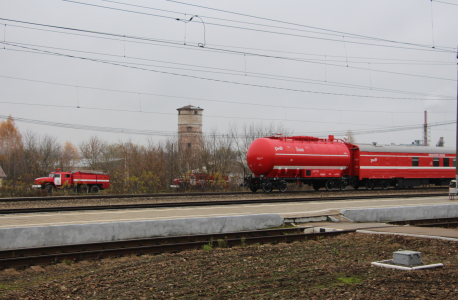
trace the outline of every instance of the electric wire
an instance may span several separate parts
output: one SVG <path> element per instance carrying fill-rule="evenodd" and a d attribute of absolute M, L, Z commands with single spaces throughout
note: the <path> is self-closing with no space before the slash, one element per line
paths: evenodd
<path fill-rule="evenodd" d="M 393 43 L 408 44 L 410 43 L 396 41 L 392 40 L 382 39 L 372 37 L 356 34 L 333 30 L 322 28 L 289 22 L 256 16 L 235 12 L 203 6 L 194 4 L 186 3 L 174 0 L 167 0 L 165 1 L 196 7 L 227 13 L 242 16 L 274 22 L 279 23 L 293 25 L 301 27 L 305 27 L 319 30 L 328 32 L 332 32 L 341 35 L 343 34 L 349 36 L 361 38 L 365 38 L 376 39 L 378 40 Z M 454 49 L 453 47 L 445 47 L 443 48 Z M 421 45 L 424 47 L 432 47 L 427 45 Z M 416 44 L 410 44 L 413 45 L 420 45 Z M 70 0 L 63 0 L 68 1 Z"/>
<path fill-rule="evenodd" d="M 392 48 L 413 50 L 428 51 L 448 52 L 452 52 L 452 50 L 445 50 L 448 49 L 454 49 L 450 47 L 436 47 L 432 48 L 428 45 L 424 45 L 414 44 L 402 42 L 390 41 L 391 43 L 402 44 L 419 47 L 421 48 L 413 48 L 379 44 L 375 44 L 353 41 L 347 41 L 348 43 L 381 47 L 385 47 Z M 281 35 L 304 38 L 324 40 L 334 42 L 341 42 L 340 40 L 320 37 L 308 36 L 301 35 L 289 33 L 285 33 L 265 30 L 249 28 L 242 27 L 230 25 L 221 24 L 206 22 L 207 25 L 211 25 L 230 28 L 237 29 L 259 32 Z M 144 15 L 148 15 L 156 17 L 160 17 L 168 19 L 177 19 L 172 17 L 153 14 L 116 8 L 86 3 L 70 0 L 61 0 L 63 1 L 72 3 L 113 10 L 121 11 L 138 14 Z"/>
<path fill-rule="evenodd" d="M 49 49 L 69 51 L 88 54 L 92 54 L 122 58 L 127 58 L 137 60 L 159 62 L 169 64 L 194 67 L 211 70 L 213 71 L 171 67 L 147 64 L 142 64 L 127 62 L 122 62 L 131 65 L 138 65 L 163 68 L 191 71 L 238 76 L 247 76 L 254 78 L 259 78 L 277 80 L 291 82 L 295 82 L 308 83 L 318 85 L 332 86 L 367 90 L 371 90 L 396 93 L 432 97 L 445 97 L 447 96 L 434 95 L 422 93 L 396 90 L 367 86 L 327 81 L 324 82 L 320 80 L 312 79 L 307 79 L 295 77 L 252 72 L 246 72 L 238 70 L 209 67 L 187 64 L 178 63 L 159 60 L 148 59 L 144 58 L 121 55 L 110 54 L 98 52 L 86 51 L 65 48 L 53 47 L 24 43 L 10 43 L 10 45 L 21 45 L 37 47 Z M 121 62 L 119 61 L 110 61 L 113 62 Z"/>
<path fill-rule="evenodd" d="M 345 96 L 362 98 L 373 99 L 384 99 L 407 100 L 419 100 L 424 101 L 425 99 L 402 97 L 394 97 L 374 96 L 353 94 L 322 92 L 307 90 L 289 88 L 274 86 L 257 84 L 253 84 L 241 82 L 211 78 L 192 75 L 169 72 L 145 68 L 137 66 L 125 64 L 126 63 L 113 62 L 97 59 L 66 54 L 55 52 L 17 45 L 10 43 L 5 43 L 11 46 L 35 51 L 39 53 L 83 60 L 128 68 L 132 69 L 152 72 L 156 73 L 172 75 L 181 77 L 199 79 L 214 82 L 233 84 L 243 86 L 255 87 L 288 91 L 305 93 L 318 94 L 337 96 Z M 448 101 L 455 101 L 455 99 L 441 99 Z"/>
<path fill-rule="evenodd" d="M 296 61 L 324 65 L 324 62 L 320 62 L 303 59 L 292 58 L 286 57 L 269 55 L 256 53 L 244 52 L 223 49 L 210 47 L 206 47 L 194 46 L 187 44 L 185 45 L 172 42 L 154 40 L 154 42 L 170 44 L 183 47 L 192 47 L 189 49 L 202 50 L 211 50 L 218 51 L 230 54 L 243 55 L 248 55 L 267 58 L 272 58 L 284 60 Z M 153 41 L 152 39 L 143 37 L 139 37 L 117 34 L 95 31 L 86 30 L 80 29 L 35 23 L 14 20 L 2 18 L 0 20 L 14 22 L 22 23 L 32 25 L 48 27 L 74 31 L 83 32 L 101 35 L 112 36 L 120 38 L 124 38 L 122 41 L 126 38 L 139 40 L 146 41 Z M 372 69 L 373 72 L 377 72 L 391 74 L 424 78 L 441 80 L 452 81 L 456 81 L 456 79 L 445 78 L 422 75 L 397 72 L 381 70 L 377 69 Z M 352 66 L 348 66 L 336 64 L 331 64 L 327 63 L 327 65 L 346 68 L 350 68 L 354 69 L 367 71 L 366 68 Z"/>
<path fill-rule="evenodd" d="M 29 123 L 30 124 L 73 129 L 97 131 L 113 133 L 130 134 L 156 136 L 176 136 L 177 132 L 168 131 L 146 130 L 131 129 L 111 127 L 96 126 L 88 125 L 64 123 L 46 121 L 14 117 L 15 122 Z M 376 129 L 352 130 L 353 135 L 357 135 L 403 131 L 423 128 L 424 124 L 418 124 L 416 125 L 410 125 L 390 127 L 384 127 Z M 456 123 L 456 121 L 448 121 L 446 122 L 437 122 L 428 124 L 429 127 L 445 126 Z M 211 134 L 211 136 L 227 138 L 229 134 Z M 247 137 L 247 135 L 236 133 L 238 134 L 230 136 L 238 138 Z M 307 134 L 324 134 L 324 132 L 307 132 Z M 347 131 L 343 132 L 333 132 L 337 135 L 344 135 Z M 9 116 L 0 115 L 0 119 L 6 120 Z"/>
<path fill-rule="evenodd" d="M 202 101 L 220 103 L 226 103 L 231 105 L 235 105 L 233 104 L 261 107 L 284 108 L 292 109 L 328 111 L 351 112 L 377 113 L 400 114 L 423 114 L 425 111 L 402 111 L 366 110 L 346 109 L 342 109 L 307 107 L 296 106 L 274 105 L 262 103 L 252 103 L 244 101 L 244 102 L 221 100 L 192 97 L 160 94 L 144 92 L 113 89 L 112 89 L 89 86 L 69 84 L 61 83 L 39 80 L 15 77 L 10 76 L 0 75 L 0 78 L 2 78 L 45 84 L 77 88 L 77 94 L 79 89 L 85 89 L 105 91 L 132 94 L 137 94 L 146 96 L 150 96 L 172 98 L 190 100 Z M 437 112 L 427 112 L 431 114 L 446 114 L 448 113 L 455 114 L 455 111 L 439 111 Z M 1 103 L 17 104 L 14 102 L 0 102 Z M 78 99 L 78 103 L 77 107 L 79 107 L 79 97 Z"/>
<path fill-rule="evenodd" d="M 394 64 L 403 64 L 426 65 L 455 65 L 455 62 L 421 60 L 403 59 L 372 57 L 348 56 L 351 59 L 361 59 L 366 61 L 349 60 L 349 62 L 358 64 L 366 64 L 368 59 L 373 64 L 387 65 Z M 217 47 L 252 50 L 268 52 L 283 53 L 300 55 L 311 56 L 316 56 L 323 57 L 323 59 L 309 59 L 323 62 L 327 61 L 338 62 L 345 62 L 342 60 L 329 60 L 324 57 L 345 58 L 346 56 L 318 54 L 289 51 L 258 48 L 216 44 L 207 44 L 209 45 Z M 111 38 L 91 36 L 93 35 L 78 34 L 71 32 L 65 32 L 52 30 L 48 29 L 38 28 L 8 24 L 0 22 L 0 25 L 7 25 L 11 27 L 27 29 L 39 31 L 49 32 L 70 35 L 103 39 L 126 42 L 124 40 Z M 180 41 L 176 40 L 156 39 L 152 39 L 153 41 L 170 42 L 177 44 L 180 43 L 178 46 L 184 45 Z M 130 43 L 134 43 L 152 45 L 156 45 L 158 44 L 133 41 L 129 41 Z M 384 62 L 372 62 L 375 60 L 380 60 Z M 212 50 L 211 52 L 220 52 Z M 385 62 L 387 61 L 396 61 L 394 62 Z M 397 61 L 401 61 L 401 63 L 397 63 Z M 193 43 L 192 41 L 187 43 Z M 196 41 L 194 44 L 198 44 Z"/>

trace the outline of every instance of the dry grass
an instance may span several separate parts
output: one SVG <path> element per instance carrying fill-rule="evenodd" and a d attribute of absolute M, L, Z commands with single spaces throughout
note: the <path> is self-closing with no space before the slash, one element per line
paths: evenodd
<path fill-rule="evenodd" d="M 230 248 L 217 248 L 207 251 L 200 250 L 154 256 L 132 257 L 73 264 L 70 269 L 54 266 L 47 267 L 45 273 L 38 274 L 27 271 L 15 276 L 0 275 L 0 298 L 5 299 L 198 299 L 272 299 L 446 299 L 456 299 L 458 292 L 458 243 L 447 241 L 396 236 L 368 235 L 355 233 L 324 240 L 296 242 L 291 244 L 265 245 Z M 409 272 L 371 267 L 370 262 L 392 258 L 392 252 L 400 248 L 421 251 L 424 263 L 445 263 L 445 268 Z"/>

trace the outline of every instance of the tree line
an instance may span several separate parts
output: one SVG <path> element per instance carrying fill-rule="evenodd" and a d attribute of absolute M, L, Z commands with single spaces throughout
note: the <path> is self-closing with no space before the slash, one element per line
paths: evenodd
<path fill-rule="evenodd" d="M 245 125 L 231 124 L 226 134 L 219 134 L 215 129 L 204 135 L 198 148 L 193 150 L 187 149 L 180 144 L 177 136 L 170 137 L 158 142 L 147 136 L 143 144 L 137 144 L 130 140 L 110 143 L 95 135 L 76 145 L 69 141 L 61 144 L 56 137 L 46 134 L 42 135 L 36 132 L 28 131 L 21 133 L 11 116 L 5 121 L 0 122 L 0 165 L 8 177 L 3 182 L 2 195 L 23 195 L 33 192 L 30 188 L 35 178 L 47 176 L 50 172 L 58 168 L 62 171 L 84 170 L 96 170 L 110 174 L 111 187 L 107 192 L 112 194 L 135 193 L 154 193 L 168 190 L 172 180 L 192 171 L 223 175 L 231 175 L 230 187 L 236 189 L 245 174 L 250 173 L 246 165 L 246 154 L 248 147 L 254 139 L 286 131 L 282 125 L 249 124 Z"/>

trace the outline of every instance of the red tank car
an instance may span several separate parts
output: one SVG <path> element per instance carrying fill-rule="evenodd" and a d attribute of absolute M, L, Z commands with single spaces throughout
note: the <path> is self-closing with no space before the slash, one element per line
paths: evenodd
<path fill-rule="evenodd" d="M 278 189 L 282 192 L 286 191 L 288 181 L 312 185 L 315 190 L 324 187 L 329 190 L 336 188 L 346 189 L 347 185 L 351 185 L 356 189 L 363 185 L 370 189 L 379 186 L 383 188 L 390 186 L 404 187 L 426 184 L 446 185 L 454 178 L 455 162 L 455 149 L 436 147 L 356 145 L 350 144 L 342 140 L 336 140 L 332 135 L 327 139 L 304 136 L 283 137 L 279 136 L 256 139 L 250 146 L 247 153 L 247 164 L 254 174 L 245 178 L 246 185 L 255 193 L 259 188 L 269 193 L 273 189 Z"/>

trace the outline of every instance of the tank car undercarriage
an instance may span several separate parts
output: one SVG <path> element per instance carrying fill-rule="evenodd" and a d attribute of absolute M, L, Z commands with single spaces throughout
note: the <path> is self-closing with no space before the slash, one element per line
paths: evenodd
<path fill-rule="evenodd" d="M 438 185 L 436 186 L 448 185 L 450 180 L 424 179 L 411 179 L 407 180 L 403 179 L 366 179 L 360 180 L 356 177 L 328 178 L 318 178 L 314 179 L 308 178 L 293 178 L 261 177 L 255 177 L 251 175 L 244 178 L 245 185 L 253 192 L 257 192 L 258 190 L 262 190 L 267 193 L 276 190 L 283 192 L 287 191 L 288 183 L 305 184 L 312 186 L 314 190 L 318 190 L 321 188 L 325 188 L 329 191 L 336 190 L 346 190 L 349 185 L 356 190 L 363 186 L 367 190 L 371 190 L 375 188 L 386 189 L 391 186 L 395 188 L 405 188 L 424 185 Z"/>

